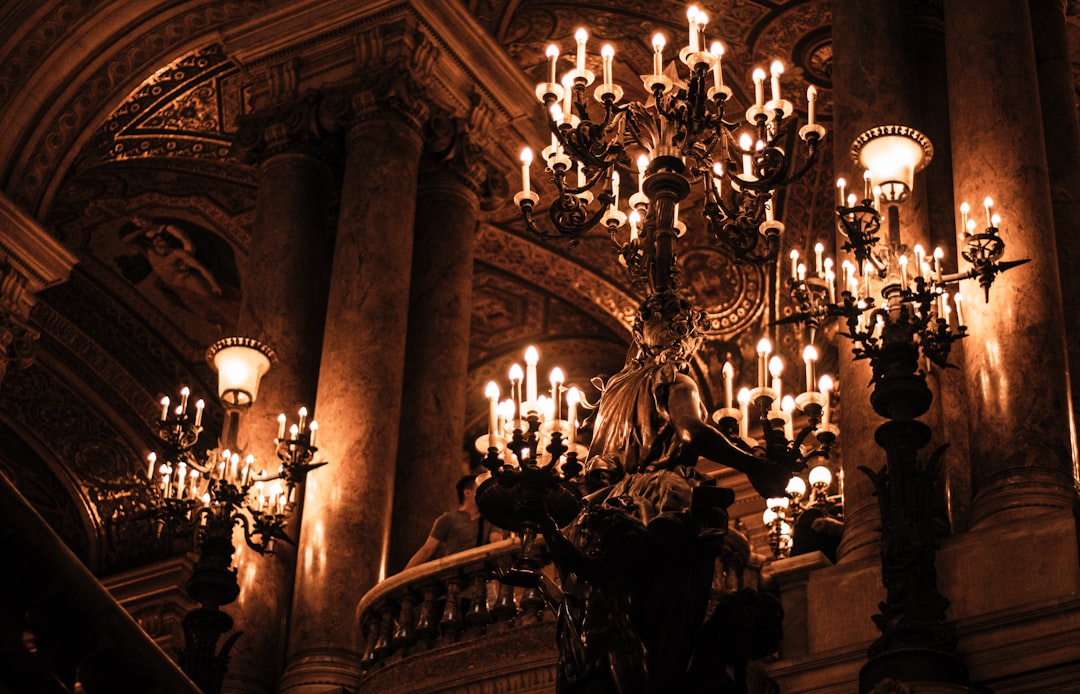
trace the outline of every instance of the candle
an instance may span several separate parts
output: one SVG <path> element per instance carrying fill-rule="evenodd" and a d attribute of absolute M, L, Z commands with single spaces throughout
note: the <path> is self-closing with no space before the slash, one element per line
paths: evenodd
<path fill-rule="evenodd" d="M 713 179 L 716 190 L 717 196 L 722 196 L 722 179 L 724 171 L 723 166 L 719 161 L 713 164 L 713 172 L 714 176 Z"/>
<path fill-rule="evenodd" d="M 835 282 L 836 276 L 832 269 L 826 264 L 825 277 L 827 283 L 829 303 L 835 304 L 836 300 L 836 287 Z"/>
<path fill-rule="evenodd" d="M 763 338 L 757 343 L 758 365 L 758 388 L 766 388 L 767 373 L 766 364 L 767 366 L 768 357 L 771 352 L 771 343 L 767 338 Z"/>
<path fill-rule="evenodd" d="M 739 145 L 742 151 L 743 177 L 747 179 L 753 179 L 751 148 L 753 144 L 752 136 L 744 132 L 740 137 Z"/>
<path fill-rule="evenodd" d="M 557 62 L 560 54 L 558 46 L 551 44 L 546 48 L 546 54 L 548 58 L 549 66 L 548 83 L 557 83 Z"/>
<path fill-rule="evenodd" d="M 873 201 L 871 172 L 868 170 L 865 171 L 863 176 L 864 180 L 864 199 Z"/>
<path fill-rule="evenodd" d="M 194 423 L 194 427 L 200 427 L 203 415 L 203 412 L 205 407 L 205 403 L 203 399 L 199 399 L 196 403 L 196 411 Z"/>
<path fill-rule="evenodd" d="M 967 229 L 968 216 L 970 211 L 970 205 L 966 201 L 961 204 L 959 209 L 961 217 L 960 226 L 961 236 Z"/>
<path fill-rule="evenodd" d="M 963 297 L 958 291 L 953 297 L 955 305 L 957 316 L 957 321 L 959 326 L 964 326 L 964 320 L 962 311 L 962 307 Z"/>
<path fill-rule="evenodd" d="M 724 47 L 719 41 L 711 43 L 710 52 L 713 56 L 715 60 L 713 67 L 714 85 L 714 89 L 718 92 L 724 87 L 722 72 L 721 59 L 724 53 Z"/>
<path fill-rule="evenodd" d="M 865 261 L 863 268 L 863 273 L 865 293 L 867 297 L 870 295 L 870 278 L 873 271 L 873 264 L 869 261 Z"/>
<path fill-rule="evenodd" d="M 638 193 L 644 196 L 643 188 L 643 184 L 649 162 L 649 160 L 647 156 L 643 154 L 638 157 L 636 162 L 639 174 L 638 181 L 639 186 Z"/>
<path fill-rule="evenodd" d="M 818 353 L 815 347 L 811 343 L 803 349 L 803 357 L 805 365 L 806 383 L 806 388 L 807 392 L 811 391 L 815 384 L 815 364 L 818 357 Z"/>
<path fill-rule="evenodd" d="M 162 411 L 161 417 L 161 421 L 166 421 L 168 418 L 170 399 L 167 395 L 161 399 Z"/>
<path fill-rule="evenodd" d="M 181 403 L 179 407 L 178 414 L 183 414 L 185 411 L 186 413 L 187 405 L 190 393 L 190 389 L 186 386 L 181 389 Z"/>
<path fill-rule="evenodd" d="M 731 363 L 726 361 L 722 368 L 725 390 L 725 407 L 729 409 L 733 407 L 733 387 L 734 369 Z"/>
<path fill-rule="evenodd" d="M 830 407 L 831 397 L 830 393 L 833 386 L 833 380 L 826 374 L 821 376 L 819 383 L 819 391 L 823 397 L 822 415 L 821 422 L 822 426 L 827 426 L 829 423 Z"/>
<path fill-rule="evenodd" d="M 509 375 L 509 379 L 511 383 L 512 396 L 514 404 L 514 429 L 520 428 L 521 408 L 522 408 L 521 395 L 521 382 L 524 376 L 523 371 L 519 364 L 513 364 L 510 369 Z"/>
<path fill-rule="evenodd" d="M 797 278 L 799 282 L 805 281 L 806 275 L 806 265 L 803 263 L 799 263 L 797 267 Z"/>
<path fill-rule="evenodd" d="M 525 350 L 526 372 L 525 376 L 526 388 L 526 394 L 525 398 L 529 407 L 534 406 L 537 399 L 537 366 L 539 354 L 535 346 L 530 346 Z"/>
<path fill-rule="evenodd" d="M 308 444 L 312 447 L 316 447 L 316 440 L 318 429 L 318 424 L 316 420 L 312 420 L 309 425 L 309 429 L 310 435 Z"/>
<path fill-rule="evenodd" d="M 604 44 L 601 49 L 602 63 L 603 93 L 610 93 L 613 91 L 612 86 L 613 81 L 612 72 L 612 67 L 614 52 L 614 48 L 609 44 Z"/>
<path fill-rule="evenodd" d="M 781 410 L 785 416 L 783 417 L 785 438 L 789 441 L 794 440 L 793 419 L 793 413 L 796 406 L 794 398 L 790 395 L 786 395 L 781 402 Z"/>
<path fill-rule="evenodd" d="M 799 253 L 797 249 L 792 249 L 789 255 L 791 262 L 791 271 L 792 279 L 795 280 L 798 278 L 797 269 L 799 257 Z"/>
<path fill-rule="evenodd" d="M 299 431 L 303 431 L 305 427 L 308 414 L 308 411 L 306 407 L 301 407 L 298 412 L 299 418 L 299 422 L 298 427 Z"/>
<path fill-rule="evenodd" d="M 653 77 L 661 77 L 663 70 L 663 57 L 662 53 L 666 43 L 665 37 L 659 33 L 655 33 L 652 38 L 652 45 L 654 50 L 653 57 Z"/>
<path fill-rule="evenodd" d="M 993 201 L 989 196 L 984 199 L 984 207 L 986 215 L 987 224 L 988 228 L 993 226 L 992 219 L 992 215 Z"/>
<path fill-rule="evenodd" d="M 947 291 L 942 293 L 940 305 L 943 315 L 942 315 L 947 325 L 950 323 L 950 316 L 951 310 L 949 300 L 949 294 Z"/>
<path fill-rule="evenodd" d="M 764 100 L 764 88 L 763 84 L 765 77 L 765 70 L 758 68 L 753 71 L 752 75 L 755 87 L 755 106 L 759 109 L 763 108 Z"/>
<path fill-rule="evenodd" d="M 815 254 L 815 273 L 820 277 L 824 275 L 823 264 L 823 256 L 824 246 L 821 242 L 816 243 L 814 248 Z"/>
<path fill-rule="evenodd" d="M 572 386 L 567 391 L 566 397 L 568 405 L 568 415 L 567 420 L 569 424 L 569 430 L 568 445 L 573 446 L 576 437 L 577 417 L 577 406 L 581 399 L 581 395 L 580 390 L 576 387 Z"/>
<path fill-rule="evenodd" d="M 564 374 L 560 367 L 555 367 L 551 372 L 549 377 L 551 385 L 551 398 L 554 408 L 554 419 L 561 419 L 561 386 L 565 379 Z"/>
<path fill-rule="evenodd" d="M 807 89 L 808 119 L 808 125 L 815 125 L 815 116 L 817 93 L 816 88 L 811 84 Z"/>
<path fill-rule="evenodd" d="M 688 8 L 687 14 L 689 30 L 689 48 L 691 53 L 699 51 L 699 40 L 698 19 L 699 9 L 695 4 Z"/>
<path fill-rule="evenodd" d="M 933 254 L 934 260 L 935 279 L 938 283 L 942 283 L 942 262 L 944 254 L 944 250 L 940 247 L 936 247 Z"/>
<path fill-rule="evenodd" d="M 898 259 L 898 263 L 900 270 L 902 287 L 906 289 L 908 286 L 907 267 L 908 261 L 906 254 L 901 254 Z"/>
<path fill-rule="evenodd" d="M 778 60 L 774 60 L 770 66 L 771 78 L 771 97 L 773 101 L 780 101 L 780 85 L 779 78 L 784 69 L 782 62 Z"/>
<path fill-rule="evenodd" d="M 526 147 L 521 152 L 520 158 L 522 163 L 522 189 L 525 196 L 529 195 L 531 191 L 530 178 L 530 168 L 533 157 L 533 153 L 531 148 Z"/>
<path fill-rule="evenodd" d="M 147 457 L 149 465 L 148 474 L 148 480 L 152 481 L 157 458 L 156 452 L 150 452 Z"/>
<path fill-rule="evenodd" d="M 245 457 L 244 466 L 241 475 L 241 479 L 240 483 L 242 487 L 247 487 L 249 483 L 252 466 L 255 460 L 254 455 L 249 454 Z M 314 422 L 312 422 L 313 426 Z"/>
<path fill-rule="evenodd" d="M 586 43 L 588 36 L 587 31 L 583 28 L 579 28 L 575 33 L 575 38 L 577 51 L 576 56 L 576 69 L 579 74 L 585 72 L 585 63 Z"/>
<path fill-rule="evenodd" d="M 837 178 L 836 184 L 838 191 L 838 206 L 842 207 L 845 206 L 846 198 L 845 192 L 846 182 L 845 178 Z"/>
<path fill-rule="evenodd" d="M 278 440 L 283 440 L 285 435 L 286 419 L 286 415 L 283 413 L 279 413 L 277 420 L 279 425 L 277 437 Z"/>
<path fill-rule="evenodd" d="M 633 243 L 637 241 L 639 237 L 638 225 L 639 225 L 641 218 L 640 213 L 636 210 L 632 210 L 629 215 L 630 233 L 630 242 Z"/>
<path fill-rule="evenodd" d="M 500 395 L 500 391 L 496 382 L 491 381 L 486 385 L 485 392 L 485 396 L 489 401 L 488 446 L 490 448 L 494 446 L 494 442 L 493 438 L 496 434 L 498 430 L 498 403 Z"/>
<path fill-rule="evenodd" d="M 741 417 L 740 418 L 740 436 L 744 438 L 748 438 L 749 420 L 749 411 L 750 391 L 746 388 L 741 388 L 737 397 L 740 408 Z"/>
<path fill-rule="evenodd" d="M 915 258 L 915 267 L 914 272 L 918 273 L 917 276 L 921 276 L 925 254 L 924 250 L 921 244 L 916 244 L 913 250 Z"/>
<path fill-rule="evenodd" d="M 773 356 L 769 361 L 769 372 L 772 377 L 772 388 L 775 392 L 776 399 L 780 400 L 782 382 L 781 378 L 783 367 L 783 362 L 779 356 Z"/>
<path fill-rule="evenodd" d="M 775 199 L 771 199 L 765 203 L 765 213 L 767 222 L 771 222 L 775 221 L 775 216 L 774 207 Z"/>

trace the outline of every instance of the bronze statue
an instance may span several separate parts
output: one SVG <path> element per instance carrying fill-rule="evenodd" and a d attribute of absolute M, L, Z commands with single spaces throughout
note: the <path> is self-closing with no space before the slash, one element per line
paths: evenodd
<path fill-rule="evenodd" d="M 585 471 L 586 492 L 580 511 L 571 522 L 556 523 L 551 512 L 529 520 L 544 537 L 561 580 L 559 587 L 545 577 L 539 578 L 541 590 L 559 617 L 558 635 L 560 654 L 558 690 L 561 694 L 650 694 L 662 692 L 743 692 L 746 662 L 776 650 L 782 612 L 774 597 L 747 590 L 723 595 L 707 620 L 715 559 L 721 553 L 727 528 L 727 507 L 735 499 L 732 490 L 719 488 L 694 466 L 701 455 L 743 472 L 762 496 L 783 496 L 792 471 L 782 463 L 750 454 L 708 423 L 695 381 L 688 375 L 690 361 L 699 343 L 702 315 L 672 291 L 652 294 L 640 306 L 634 329 L 634 343 L 624 369 L 610 379 L 603 388 Z"/>

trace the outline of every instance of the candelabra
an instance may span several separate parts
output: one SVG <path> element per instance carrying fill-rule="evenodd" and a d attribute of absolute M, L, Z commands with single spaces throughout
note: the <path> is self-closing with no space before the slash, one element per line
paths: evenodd
<path fill-rule="evenodd" d="M 523 549 L 512 568 L 502 576 L 502 580 L 513 585 L 534 586 L 539 582 L 540 563 L 535 543 L 539 523 L 549 515 L 560 528 L 570 522 L 580 509 L 581 493 L 578 482 L 587 448 L 577 441 L 577 411 L 582 400 L 580 391 L 576 386 L 564 387 L 565 377 L 561 368 L 555 366 L 550 375 L 550 396 L 539 395 L 537 389 L 538 350 L 530 345 L 525 352 L 525 371 L 516 363 L 509 371 L 510 397 L 500 402 L 500 389 L 494 381 L 487 383 L 485 395 L 489 402 L 489 432 L 476 440 L 477 450 L 485 454 L 484 465 L 488 471 L 481 478 L 476 498 L 489 522 L 520 534 Z M 494 483 L 485 485 L 487 479 L 494 479 Z"/>
<path fill-rule="evenodd" d="M 183 669 L 203 691 L 212 694 L 221 690 L 230 651 L 240 633 L 233 634 L 218 651 L 218 641 L 233 625 L 233 619 L 220 608 L 235 601 L 240 592 L 236 571 L 232 566 L 234 528 L 241 527 L 246 545 L 259 554 L 271 553 L 277 540 L 295 544 L 286 532 L 288 517 L 299 519 L 302 500 L 295 492 L 309 471 L 326 463 L 313 463 L 318 424 L 307 420 L 307 408 L 300 408 L 298 423 L 286 428 L 286 415 L 279 415 L 279 430 L 274 442 L 280 465 L 275 475 L 255 470 L 256 458 L 235 451 L 240 414 L 255 402 L 260 379 L 268 370 L 275 353 L 268 347 L 250 338 L 235 337 L 218 341 L 207 351 L 207 359 L 218 373 L 218 395 L 227 412 L 220 447 L 207 453 L 201 462 L 197 450 L 206 403 L 201 398 L 191 406 L 189 388 L 184 387 L 175 408 L 169 397 L 162 397 L 157 429 L 163 446 L 162 454 L 150 452 L 148 476 L 151 487 L 160 493 L 160 506 L 154 511 L 165 531 L 174 534 L 195 533 L 199 556 L 185 589 L 199 605 L 184 616 L 185 646 L 180 658 Z"/>
<path fill-rule="evenodd" d="M 649 101 L 622 103 L 623 89 L 612 81 L 614 50 L 609 44 L 601 49 L 602 80 L 593 93 L 601 112 L 598 121 L 591 117 L 587 90 L 597 78 L 586 66 L 587 31 L 576 32 L 576 66 L 557 81 L 559 47 L 548 47 L 548 80 L 536 86 L 536 96 L 545 107 L 552 143 L 541 154 L 558 194 L 549 209 L 551 232 L 537 224 L 534 213 L 540 199 L 530 184 L 531 148 L 522 152 L 523 189 L 515 197 L 528 229 L 541 236 L 576 239 L 596 225 L 603 224 L 636 285 L 643 286 L 652 280 L 658 292 L 673 270 L 672 241 L 681 225 L 677 208 L 695 184 L 701 185 L 707 227 L 718 242 L 727 244 L 739 260 L 760 264 L 776 259 L 783 224 L 775 219 L 775 191 L 802 177 L 813 164 L 825 129 L 815 122 L 816 90 L 811 85 L 807 93 L 807 123 L 797 130 L 806 150 L 801 161 L 787 151 L 786 137 L 795 126 L 793 104 L 781 97 L 782 62 L 771 64 L 771 99 L 764 101 L 765 70 L 753 71 L 755 102 L 746 111 L 745 127 L 723 120 L 733 91 L 723 83 L 721 43 L 705 48 L 706 14 L 691 6 L 689 13 L 689 44 L 679 52 L 679 60 L 689 72 L 683 79 L 673 62 L 664 69 L 665 36 L 653 36 L 653 72 L 640 76 Z M 628 214 L 620 209 L 620 179 L 637 171 L 638 187 L 628 200 Z M 628 236 L 619 231 L 629 222 Z M 633 159 L 633 149 L 643 153 Z"/>
<path fill-rule="evenodd" d="M 933 489 L 944 446 L 925 458 L 918 453 L 931 439 L 931 429 L 916 419 L 928 410 L 933 399 L 919 357 L 945 368 L 953 343 L 968 335 L 963 319 L 963 298 L 955 286 L 967 279 L 977 280 L 987 300 L 996 275 L 1028 260 L 1002 261 L 1005 245 L 999 234 L 1001 221 L 990 198 L 985 199 L 986 228 L 978 233 L 967 203 L 960 205 L 960 254 L 972 267 L 950 275 L 943 272 L 944 250 L 936 249 L 931 255 L 915 244 L 911 258 L 900 243 L 898 205 L 909 198 L 915 173 L 928 164 L 934 151 L 927 137 L 906 126 L 879 126 L 860 135 L 852 146 L 853 159 L 865 169 L 862 200 L 846 192 L 846 181 L 838 180 L 838 228 L 845 238 L 843 248 L 853 254 L 857 262 L 842 264 L 840 302 L 835 301 L 837 277 L 809 283 L 798 266 L 793 268 L 792 291 L 798 308 L 791 320 L 815 326 L 828 317 L 841 316 L 845 322 L 855 358 L 869 360 L 872 373 L 871 407 L 886 420 L 875 432 L 875 440 L 886 452 L 886 464 L 878 470 L 862 467 L 875 486 L 881 512 L 881 556 L 886 598 L 874 620 L 882 634 L 869 650 L 870 659 L 860 672 L 860 691 L 869 691 L 883 680 L 917 673 L 920 680 L 966 684 L 967 671 L 954 654 L 956 635 L 944 618 L 949 602 L 937 589 L 935 564 L 936 532 L 933 526 Z M 880 239 L 883 206 L 886 210 L 888 244 Z M 881 305 L 875 304 L 874 290 L 880 293 Z"/>

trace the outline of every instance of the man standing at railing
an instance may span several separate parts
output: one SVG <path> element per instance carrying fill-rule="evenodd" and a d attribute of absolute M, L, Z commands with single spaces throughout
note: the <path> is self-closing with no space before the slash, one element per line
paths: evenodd
<path fill-rule="evenodd" d="M 501 531 L 483 518 L 475 500 L 476 485 L 474 476 L 466 475 L 459 479 L 456 485 L 459 507 L 455 510 L 445 512 L 437 518 L 427 539 L 404 567 L 408 569 L 425 562 L 485 544 L 503 539 Z"/>

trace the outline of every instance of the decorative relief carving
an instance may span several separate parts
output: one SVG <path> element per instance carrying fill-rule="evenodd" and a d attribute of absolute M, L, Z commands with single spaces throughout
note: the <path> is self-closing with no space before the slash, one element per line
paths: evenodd
<path fill-rule="evenodd" d="M 188 11 L 168 16 L 167 20 L 154 24 L 150 33 L 125 35 L 125 39 L 133 36 L 130 43 L 123 46 L 107 61 L 90 74 L 79 76 L 79 88 L 73 91 L 69 100 L 58 109 L 51 122 L 43 124 L 42 134 L 26 151 L 27 165 L 12 173 L 13 197 L 28 209 L 36 210 L 40 207 L 49 185 L 64 175 L 58 169 L 59 163 L 106 105 L 117 97 L 117 91 L 123 89 L 130 75 L 147 73 L 160 66 L 162 57 L 173 51 L 175 47 L 192 41 L 193 37 L 206 33 L 210 30 L 248 17 L 266 7 L 264 0 L 227 0 L 193 8 Z"/>
<path fill-rule="evenodd" d="M 242 116 L 233 143 L 233 153 L 243 163 L 254 164 L 281 153 L 290 152 L 304 153 L 318 158 L 336 168 L 341 164 L 342 148 L 339 139 L 335 137 L 340 131 L 342 104 L 338 96 L 326 97 L 316 92 L 309 92 L 302 97 L 253 114 Z"/>

